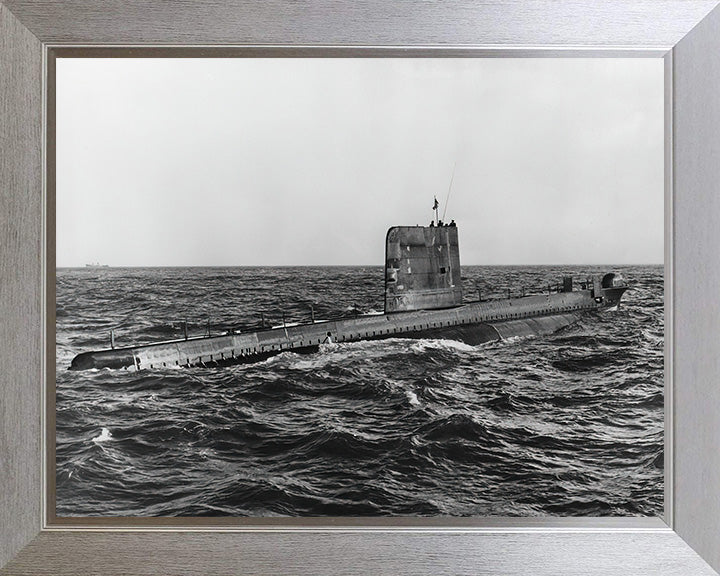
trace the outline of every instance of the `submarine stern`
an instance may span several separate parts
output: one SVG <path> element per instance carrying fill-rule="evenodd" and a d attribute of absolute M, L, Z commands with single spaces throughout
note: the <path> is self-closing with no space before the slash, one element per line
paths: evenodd
<path fill-rule="evenodd" d="M 115 369 L 126 368 L 135 364 L 135 359 L 131 349 L 119 349 L 117 350 L 105 350 L 80 353 L 73 358 L 70 365 L 69 370 L 85 370 L 105 368 Z"/>

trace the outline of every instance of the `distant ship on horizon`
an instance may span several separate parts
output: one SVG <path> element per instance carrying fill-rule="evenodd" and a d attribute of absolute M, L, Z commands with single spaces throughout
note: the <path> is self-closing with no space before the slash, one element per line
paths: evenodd
<path fill-rule="evenodd" d="M 97 262 L 93 263 L 86 263 L 84 267 L 94 269 L 101 268 L 107 268 L 110 266 L 107 264 L 101 264 Z"/>

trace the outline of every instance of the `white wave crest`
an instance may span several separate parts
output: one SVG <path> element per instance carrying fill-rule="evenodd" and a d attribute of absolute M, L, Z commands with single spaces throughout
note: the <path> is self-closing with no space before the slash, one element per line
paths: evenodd
<path fill-rule="evenodd" d="M 93 442 L 98 443 L 104 442 L 110 440 L 112 437 L 112 435 L 108 428 L 103 427 L 100 434 L 92 439 Z"/>
<path fill-rule="evenodd" d="M 471 352 L 477 350 L 477 347 L 460 341 L 445 339 L 421 339 L 419 340 L 412 340 L 411 350 L 415 352 L 423 352 L 427 350 L 447 350 L 465 352 Z"/>
<path fill-rule="evenodd" d="M 421 403 L 416 393 L 410 390 L 406 390 L 406 395 L 409 401 L 409 403 L 413 406 L 420 407 Z"/>

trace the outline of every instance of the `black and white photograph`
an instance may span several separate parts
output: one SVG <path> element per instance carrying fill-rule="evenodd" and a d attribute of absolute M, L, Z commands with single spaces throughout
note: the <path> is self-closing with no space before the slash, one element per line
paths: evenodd
<path fill-rule="evenodd" d="M 55 512 L 58 517 L 444 517 L 662 516 L 664 500 L 664 74 L 660 58 L 62 58 L 56 61 L 55 314 Z"/>

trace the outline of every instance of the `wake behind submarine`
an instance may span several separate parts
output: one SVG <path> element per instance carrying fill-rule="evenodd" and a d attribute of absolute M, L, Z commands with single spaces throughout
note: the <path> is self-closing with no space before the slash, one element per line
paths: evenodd
<path fill-rule="evenodd" d="M 515 337 L 551 334 L 578 321 L 582 314 L 618 305 L 627 286 L 621 275 L 610 272 L 601 277 L 595 275 L 575 289 L 572 277 L 564 277 L 554 291 L 550 288 L 546 293 L 463 304 L 458 232 L 456 223 L 444 224 L 436 218 L 429 226 L 396 226 L 389 229 L 386 236 L 384 313 L 284 326 L 213 336 L 193 337 L 140 345 L 79 353 L 71 362 L 70 371 L 103 368 L 140 370 L 167 367 L 204 367 L 256 362 L 286 351 L 305 353 L 317 351 L 323 342 L 339 343 L 394 338 L 442 338 L 462 341 L 471 345 Z"/>

